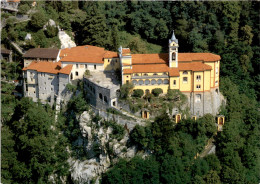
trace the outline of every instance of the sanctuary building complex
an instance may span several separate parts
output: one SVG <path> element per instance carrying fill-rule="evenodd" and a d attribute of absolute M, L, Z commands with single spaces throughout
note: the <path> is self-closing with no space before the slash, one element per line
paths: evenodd
<path fill-rule="evenodd" d="M 88 91 L 88 98 L 91 103 L 98 108 L 118 107 L 118 95 L 121 85 L 128 83 L 133 83 L 134 89 L 141 89 L 146 93 L 151 93 L 154 88 L 161 88 L 165 95 L 169 89 L 175 89 L 180 91 L 187 95 L 191 114 L 196 115 L 203 115 L 207 113 L 216 114 L 221 104 L 221 95 L 219 91 L 220 56 L 210 53 L 178 53 L 179 46 L 178 41 L 173 33 L 169 43 L 169 52 L 157 54 L 132 54 L 130 49 L 120 47 L 118 52 L 107 51 L 103 48 L 87 45 L 53 51 L 46 49 L 30 49 L 24 56 L 24 94 L 36 100 L 51 102 L 56 98 L 66 92 L 66 85 L 76 80 L 83 80 L 84 84 L 84 89 Z"/>

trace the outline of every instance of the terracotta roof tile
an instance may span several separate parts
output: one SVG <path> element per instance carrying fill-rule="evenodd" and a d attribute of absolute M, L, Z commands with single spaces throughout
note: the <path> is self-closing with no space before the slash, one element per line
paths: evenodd
<path fill-rule="evenodd" d="M 212 67 L 206 64 L 204 64 L 201 62 L 192 62 L 188 63 L 179 63 L 178 68 L 171 68 L 167 65 L 169 64 L 140 64 L 132 65 L 132 69 L 124 69 L 124 73 L 126 74 L 137 73 L 152 73 L 165 72 L 169 72 L 170 76 L 179 76 L 179 71 L 189 70 L 194 71 L 200 71 L 211 70 L 212 68 Z"/>
<path fill-rule="evenodd" d="M 103 57 L 106 58 L 115 58 L 119 57 L 117 52 L 107 51 L 106 51 Z"/>
<path fill-rule="evenodd" d="M 61 62 L 50 62 L 44 61 L 38 62 L 34 61 L 27 67 L 23 68 L 23 71 L 30 70 L 34 70 L 39 72 L 48 73 L 57 74 L 59 73 L 70 74 L 71 68 L 72 70 L 72 65 L 67 65 L 66 67 L 62 68 L 61 67 Z"/>
<path fill-rule="evenodd" d="M 189 63 L 179 63 L 178 65 L 178 69 L 183 71 L 184 70 L 199 71 L 211 70 L 212 68 L 212 67 L 206 64 L 204 64 L 201 62 L 191 62 Z"/>
<path fill-rule="evenodd" d="M 115 57 L 117 56 L 117 52 L 107 51 L 103 48 L 89 45 L 84 45 L 86 46 L 79 46 L 71 48 L 62 49 L 60 54 L 61 60 L 59 61 L 64 62 L 72 62 L 91 63 L 103 63 L 103 58 L 106 57 Z"/>
<path fill-rule="evenodd" d="M 135 64 L 145 64 L 162 63 L 168 63 L 169 54 L 167 53 L 162 53 L 160 54 L 132 54 L 132 63 Z M 178 60 L 179 62 L 194 61 L 217 61 L 221 59 L 219 55 L 217 55 L 210 53 L 179 53 L 178 56 Z"/>
<path fill-rule="evenodd" d="M 128 48 L 122 48 L 122 55 L 125 56 L 132 54 L 131 53 L 130 49 Z"/>
<path fill-rule="evenodd" d="M 183 61 L 218 61 L 222 58 L 220 56 L 215 54 L 209 53 L 179 53 L 178 55 L 178 59 L 180 62 Z"/>
<path fill-rule="evenodd" d="M 73 65 L 69 64 L 70 65 L 66 65 L 64 68 L 60 69 L 59 73 L 68 74 L 68 76 L 71 72 Z"/>
<path fill-rule="evenodd" d="M 23 57 L 28 58 L 35 58 L 52 59 L 56 59 L 58 55 L 59 51 L 59 49 L 47 48 L 32 48 L 34 49 L 29 49 L 23 56 Z"/>
<path fill-rule="evenodd" d="M 132 65 L 132 69 L 124 69 L 124 73 L 128 74 L 135 73 L 152 73 L 165 72 L 169 72 L 170 74 L 170 76 L 179 76 L 179 70 L 176 68 L 169 68 L 167 64 L 146 64 L 144 65 Z"/>

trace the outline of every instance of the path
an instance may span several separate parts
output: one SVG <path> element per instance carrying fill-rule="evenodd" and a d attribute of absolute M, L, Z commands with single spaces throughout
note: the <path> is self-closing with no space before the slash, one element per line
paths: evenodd
<path fill-rule="evenodd" d="M 12 41 L 8 38 L 9 41 L 14 48 L 22 55 L 26 52 L 23 52 L 23 49 L 18 46 L 20 45 L 18 45 L 14 42 Z"/>
<path fill-rule="evenodd" d="M 210 154 L 214 154 L 215 152 L 216 147 L 213 142 L 215 141 L 213 140 L 215 139 L 211 138 L 208 143 L 204 150 L 200 155 L 199 153 L 199 157 L 203 158 L 204 157 Z"/>

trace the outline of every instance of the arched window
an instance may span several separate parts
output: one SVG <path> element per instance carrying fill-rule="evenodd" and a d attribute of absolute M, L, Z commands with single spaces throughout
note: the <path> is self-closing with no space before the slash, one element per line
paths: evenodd
<path fill-rule="evenodd" d="M 156 84 L 156 80 L 154 79 L 152 80 L 151 81 L 152 86 L 153 85 Z"/>
<path fill-rule="evenodd" d="M 167 72 L 164 72 L 163 75 L 168 75 Z"/>
<path fill-rule="evenodd" d="M 144 81 L 143 80 L 139 80 L 138 83 L 139 85 L 143 85 L 144 83 Z"/>
<path fill-rule="evenodd" d="M 75 75 L 78 76 L 78 72 L 76 70 Z"/>
<path fill-rule="evenodd" d="M 99 97 L 102 101 L 103 97 L 101 93 L 100 94 L 99 92 Z"/>
<path fill-rule="evenodd" d="M 201 89 L 201 85 L 196 85 L 196 89 L 199 90 Z"/>
<path fill-rule="evenodd" d="M 147 79 L 146 81 L 145 79 L 145 85 L 149 85 L 150 83 L 151 82 Z"/>
<path fill-rule="evenodd" d="M 160 78 L 157 82 L 157 84 L 160 84 L 158 85 L 162 84 L 162 80 Z"/>
<path fill-rule="evenodd" d="M 145 72 L 144 76 L 148 76 L 147 72 L 146 74 Z"/>
<path fill-rule="evenodd" d="M 155 73 L 152 75 L 156 76 L 159 74 Z"/>
<path fill-rule="evenodd" d="M 163 83 L 165 84 L 169 84 L 169 80 L 168 79 L 164 79 Z"/>
<path fill-rule="evenodd" d="M 187 71 L 183 71 L 183 75 L 187 75 L 189 73 Z"/>
<path fill-rule="evenodd" d="M 173 52 L 172 55 L 172 60 L 175 60 L 175 52 Z"/>
<path fill-rule="evenodd" d="M 104 97 L 104 102 L 107 103 L 108 103 L 107 97 L 105 95 Z"/>
<path fill-rule="evenodd" d="M 188 78 L 187 77 L 183 77 L 183 83 L 187 83 L 188 82 Z"/>
<path fill-rule="evenodd" d="M 132 82 L 135 86 L 137 84 L 137 80 L 133 80 Z"/>
<path fill-rule="evenodd" d="M 134 74 L 134 76 L 139 76 L 139 74 Z"/>

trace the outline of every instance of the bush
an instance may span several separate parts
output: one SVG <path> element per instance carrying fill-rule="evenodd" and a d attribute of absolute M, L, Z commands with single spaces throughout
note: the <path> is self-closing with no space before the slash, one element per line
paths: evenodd
<path fill-rule="evenodd" d="M 111 135 L 109 136 L 113 139 L 117 139 L 118 141 L 122 139 L 124 137 L 125 131 L 124 127 L 120 125 L 113 121 L 105 121 L 105 127 L 111 127 L 113 130 Z"/>
<path fill-rule="evenodd" d="M 132 96 L 135 97 L 140 98 L 144 95 L 144 91 L 141 89 L 137 89 L 136 91 L 135 89 Z"/>
<path fill-rule="evenodd" d="M 125 84 L 121 86 L 120 91 L 120 98 L 123 99 L 127 99 L 130 93 L 134 86 L 132 83 L 127 83 L 129 84 Z"/>
<path fill-rule="evenodd" d="M 164 92 L 163 91 L 161 88 L 156 88 L 152 90 L 152 94 L 157 97 Z"/>

